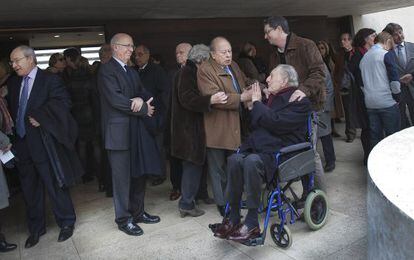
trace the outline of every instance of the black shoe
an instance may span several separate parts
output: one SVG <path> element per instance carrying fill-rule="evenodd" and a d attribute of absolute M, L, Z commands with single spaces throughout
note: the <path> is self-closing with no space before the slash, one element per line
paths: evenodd
<path fill-rule="evenodd" d="M 332 172 L 335 168 L 335 162 L 331 162 L 333 163 L 327 163 L 324 168 L 324 171 L 327 172 Z"/>
<path fill-rule="evenodd" d="M 58 238 L 57 242 L 62 242 L 68 239 L 73 235 L 74 227 L 75 226 L 66 226 L 62 228 L 61 229 Z"/>
<path fill-rule="evenodd" d="M 205 203 L 204 204 L 210 205 L 215 203 L 214 199 L 209 197 L 206 198 L 201 200 Z"/>
<path fill-rule="evenodd" d="M 121 226 L 118 226 L 118 229 L 122 231 L 128 235 L 134 236 L 138 236 L 143 235 L 144 232 L 143 231 L 139 226 L 133 223 L 130 222 L 125 225 Z"/>
<path fill-rule="evenodd" d="M 43 231 L 45 232 L 41 232 L 40 234 L 36 233 L 37 234 L 31 234 L 27 239 L 25 243 L 25 248 L 30 248 L 36 245 L 39 241 L 40 236 L 44 235 L 47 232 Z"/>
<path fill-rule="evenodd" d="M 225 217 L 225 206 L 223 206 L 217 205 L 217 208 L 219 212 L 222 217 Z"/>
<path fill-rule="evenodd" d="M 154 224 L 160 222 L 160 218 L 159 216 L 151 215 L 145 212 L 141 216 L 135 219 L 134 218 L 134 223 Z"/>
<path fill-rule="evenodd" d="M 347 137 L 346 142 L 348 143 L 352 143 L 353 142 L 355 138 Z"/>
<path fill-rule="evenodd" d="M 94 179 L 94 177 L 90 175 L 85 174 L 85 175 L 82 176 L 82 180 L 84 184 L 87 183 L 92 182 Z"/>
<path fill-rule="evenodd" d="M 17 248 L 17 246 L 18 245 L 14 244 L 7 243 L 3 235 L 1 233 L 0 236 L 0 252 L 8 252 L 13 250 Z"/>
<path fill-rule="evenodd" d="M 153 180 L 151 184 L 151 186 L 157 186 L 162 184 L 166 179 L 164 178 L 157 178 Z"/>

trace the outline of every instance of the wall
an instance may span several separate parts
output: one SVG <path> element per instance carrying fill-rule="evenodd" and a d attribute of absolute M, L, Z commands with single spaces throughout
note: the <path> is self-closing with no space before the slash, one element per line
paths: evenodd
<path fill-rule="evenodd" d="M 358 16 L 353 16 L 353 20 L 356 32 L 360 29 L 365 27 L 372 28 L 378 32 L 381 32 L 388 23 L 392 22 L 400 24 L 403 28 L 406 40 L 407 41 L 414 42 L 414 21 L 413 17 L 414 11 L 414 6 L 405 8 L 401 8 L 387 11 L 375 13 Z"/>

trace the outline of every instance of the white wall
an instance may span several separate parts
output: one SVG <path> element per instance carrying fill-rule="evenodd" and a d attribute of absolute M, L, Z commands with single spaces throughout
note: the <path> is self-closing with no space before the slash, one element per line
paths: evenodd
<path fill-rule="evenodd" d="M 402 8 L 386 11 L 375 13 L 368 14 L 360 16 L 353 16 L 354 27 L 355 29 L 355 33 L 362 28 L 370 28 L 375 29 L 377 33 L 382 31 L 385 26 L 389 23 L 392 22 L 400 24 L 402 26 L 405 36 L 405 40 L 408 41 L 414 42 L 414 6 Z"/>

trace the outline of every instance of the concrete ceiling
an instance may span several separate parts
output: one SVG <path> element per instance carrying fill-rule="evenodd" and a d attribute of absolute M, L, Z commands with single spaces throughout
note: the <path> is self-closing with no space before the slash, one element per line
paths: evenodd
<path fill-rule="evenodd" d="M 60 0 L 17 0 L 13 1 L 4 1 L 0 10 L 0 22 L 7 23 L 30 21 L 91 21 L 95 21 L 137 19 L 201 18 L 230 17 L 261 17 L 275 15 L 295 16 L 302 15 L 325 15 L 331 17 L 337 17 L 347 15 L 357 15 L 410 6 L 414 5 L 414 0 L 298 0 L 294 1 L 290 0 L 176 0 L 74 0 L 67 1 Z"/>

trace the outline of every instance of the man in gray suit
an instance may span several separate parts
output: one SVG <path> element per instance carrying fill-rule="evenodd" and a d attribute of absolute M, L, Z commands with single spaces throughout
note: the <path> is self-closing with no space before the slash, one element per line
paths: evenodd
<path fill-rule="evenodd" d="M 382 30 L 385 31 L 392 35 L 395 45 L 394 51 L 396 55 L 397 67 L 398 72 L 400 77 L 401 87 L 401 99 L 399 104 L 401 115 L 401 129 L 406 128 L 414 124 L 414 83 L 413 79 L 414 69 L 414 43 L 404 41 L 405 38 L 402 27 L 398 24 L 394 23 L 390 23 Z M 407 106 L 409 111 L 409 118 L 407 117 L 406 110 Z"/>
<path fill-rule="evenodd" d="M 106 64 L 102 64 L 98 76 L 98 85 L 100 89 L 103 137 L 112 171 L 113 193 L 116 221 L 119 229 L 129 235 L 138 236 L 144 233 L 137 223 L 156 223 L 160 221 L 159 217 L 150 215 L 144 211 L 145 179 L 147 174 L 159 174 L 160 170 L 155 163 L 159 156 L 155 141 L 146 128 L 151 122 L 151 117 L 154 112 L 154 108 L 151 104 L 152 98 L 143 88 L 138 73 L 126 65 L 130 58 L 135 47 L 132 39 L 128 34 L 120 33 L 113 36 L 111 40 L 112 57 Z"/>

